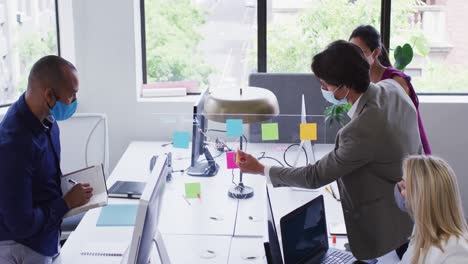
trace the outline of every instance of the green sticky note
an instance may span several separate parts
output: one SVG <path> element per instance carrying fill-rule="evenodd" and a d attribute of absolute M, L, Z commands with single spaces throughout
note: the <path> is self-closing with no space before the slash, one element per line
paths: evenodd
<path fill-rule="evenodd" d="M 185 196 L 187 199 L 200 198 L 201 196 L 201 187 L 200 183 L 186 183 L 185 186 Z"/>
<path fill-rule="evenodd" d="M 279 134 L 278 123 L 266 123 L 261 125 L 262 131 L 262 140 L 266 141 L 267 140 L 278 140 L 279 138 Z"/>

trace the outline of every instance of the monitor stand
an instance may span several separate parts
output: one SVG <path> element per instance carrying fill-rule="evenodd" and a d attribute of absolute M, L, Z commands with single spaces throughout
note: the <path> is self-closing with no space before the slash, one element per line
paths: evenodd
<path fill-rule="evenodd" d="M 187 170 L 187 174 L 191 176 L 205 177 L 209 177 L 214 176 L 216 175 L 219 169 L 219 165 L 215 164 L 214 166 L 209 164 L 210 163 L 205 163 L 197 162 L 194 167 L 189 167 Z"/>
<path fill-rule="evenodd" d="M 148 262 L 143 264 L 164 264 L 161 259 L 160 259 L 155 256 L 152 256 L 156 253 L 153 251 L 150 257 L 150 259 L 148 259 Z M 129 251 L 130 245 L 125 251 L 122 257 L 120 264 L 130 264 L 129 261 Z M 170 261 L 167 262 L 165 262 L 170 264 Z"/>
<path fill-rule="evenodd" d="M 128 264 L 129 262 L 129 253 L 130 245 L 129 245 L 124 252 L 122 256 L 122 258 L 120 264 Z"/>
<path fill-rule="evenodd" d="M 253 187 L 245 186 L 241 181 L 238 185 L 233 187 L 229 189 L 228 196 L 235 199 L 247 199 L 253 197 L 254 193 Z"/>
<path fill-rule="evenodd" d="M 205 156 L 206 162 L 196 162 L 194 166 L 189 167 L 187 170 L 187 174 L 191 176 L 205 177 L 209 177 L 214 176 L 218 173 L 219 169 L 219 166 L 215 161 L 213 157 L 207 148 L 205 146 L 204 150 L 204 154 Z"/>

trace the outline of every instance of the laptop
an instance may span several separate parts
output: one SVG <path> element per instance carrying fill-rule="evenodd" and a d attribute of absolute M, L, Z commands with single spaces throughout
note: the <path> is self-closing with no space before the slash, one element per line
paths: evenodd
<path fill-rule="evenodd" d="M 341 263 L 345 264 L 352 263 L 356 260 L 351 253 L 347 251 L 329 248 L 327 228 L 323 196 L 321 195 L 316 198 L 281 218 L 280 223 L 284 262 L 288 264 L 330 263 L 337 264 Z"/>

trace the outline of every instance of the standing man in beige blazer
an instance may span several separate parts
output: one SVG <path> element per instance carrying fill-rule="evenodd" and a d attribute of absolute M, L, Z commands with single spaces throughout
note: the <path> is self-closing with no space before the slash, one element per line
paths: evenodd
<path fill-rule="evenodd" d="M 352 120 L 338 132 L 334 150 L 315 163 L 305 167 L 295 168 L 269 167 L 262 164 L 249 154 L 239 151 L 239 167 L 244 173 L 263 174 L 275 186 L 293 186 L 305 188 L 319 188 L 336 180 L 339 187 L 351 251 L 358 260 L 370 260 L 381 256 L 407 243 L 413 226 L 409 216 L 398 208 L 393 195 L 394 186 L 402 178 L 402 161 L 408 155 L 421 153 L 422 147 L 419 135 L 416 111 L 412 103 L 398 83 L 391 79 L 374 84 L 369 81 L 369 66 L 359 47 L 345 41 L 332 42 L 324 51 L 313 57 L 312 70 L 322 84 L 321 88 L 325 99 L 336 104 L 348 102 L 353 105 L 348 113 Z"/>

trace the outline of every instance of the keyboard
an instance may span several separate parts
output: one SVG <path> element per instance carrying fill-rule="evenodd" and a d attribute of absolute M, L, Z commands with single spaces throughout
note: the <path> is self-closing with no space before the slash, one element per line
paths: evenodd
<path fill-rule="evenodd" d="M 331 254 L 327 255 L 325 259 L 323 259 L 321 263 L 324 264 L 343 264 L 353 259 L 353 257 L 352 255 L 345 252 L 337 251 L 333 251 Z"/>

